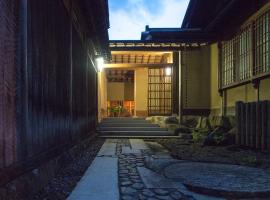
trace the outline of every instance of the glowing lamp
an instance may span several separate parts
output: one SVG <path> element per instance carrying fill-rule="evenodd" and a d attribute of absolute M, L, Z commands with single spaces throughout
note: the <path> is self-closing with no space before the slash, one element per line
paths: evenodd
<path fill-rule="evenodd" d="M 104 67 L 104 61 L 103 57 L 98 57 L 97 59 L 96 57 L 97 68 L 100 73 L 103 69 Z"/>
<path fill-rule="evenodd" d="M 165 70 L 165 75 L 167 76 L 171 76 L 172 72 L 172 71 L 171 67 L 167 67 Z"/>

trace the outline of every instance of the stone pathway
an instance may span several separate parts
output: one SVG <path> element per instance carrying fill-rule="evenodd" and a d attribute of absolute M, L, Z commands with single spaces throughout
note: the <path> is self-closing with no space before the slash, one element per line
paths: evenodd
<path fill-rule="evenodd" d="M 73 200 L 103 200 L 101 199 L 118 200 L 218 200 L 223 199 L 214 196 L 235 197 L 252 197 L 257 196 L 270 197 L 270 172 L 266 171 L 232 165 L 227 165 L 208 163 L 197 163 L 172 159 L 169 152 L 156 142 L 145 142 L 141 139 L 107 139 L 93 163 L 68 199 Z"/>

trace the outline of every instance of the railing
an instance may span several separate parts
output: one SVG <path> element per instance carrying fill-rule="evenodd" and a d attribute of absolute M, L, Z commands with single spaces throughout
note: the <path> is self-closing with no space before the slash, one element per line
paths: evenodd
<path fill-rule="evenodd" d="M 241 102 L 237 102 L 236 105 L 237 132 L 236 138 L 236 142 L 238 145 L 250 147 L 254 149 L 259 149 L 263 151 L 270 151 L 270 101 L 261 101 L 259 102 L 245 103 Z"/>

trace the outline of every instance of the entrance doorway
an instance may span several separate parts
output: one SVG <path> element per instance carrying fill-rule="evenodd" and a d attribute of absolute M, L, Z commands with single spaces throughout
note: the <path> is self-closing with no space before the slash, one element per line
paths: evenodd
<path fill-rule="evenodd" d="M 107 115 L 110 117 L 129 117 L 134 116 L 134 70 L 112 69 L 106 69 L 107 85 L 107 105 L 108 111 Z"/>

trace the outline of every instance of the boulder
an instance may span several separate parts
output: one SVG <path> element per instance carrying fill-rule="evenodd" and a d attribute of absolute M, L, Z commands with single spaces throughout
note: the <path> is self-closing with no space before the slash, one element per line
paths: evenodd
<path fill-rule="evenodd" d="M 165 123 L 168 124 L 179 124 L 179 122 L 177 118 L 178 117 L 172 116 L 165 118 Z"/>
<path fill-rule="evenodd" d="M 222 127 L 219 127 L 213 130 L 204 140 L 203 144 L 209 146 L 214 146 L 218 145 L 222 146 L 231 145 L 235 144 L 236 128 L 235 127 L 228 131 L 226 131 L 226 129 Z"/>
<path fill-rule="evenodd" d="M 179 127 L 174 130 L 175 135 L 178 135 L 182 133 L 192 133 L 192 130 L 189 128 L 183 125 L 180 125 Z"/>

